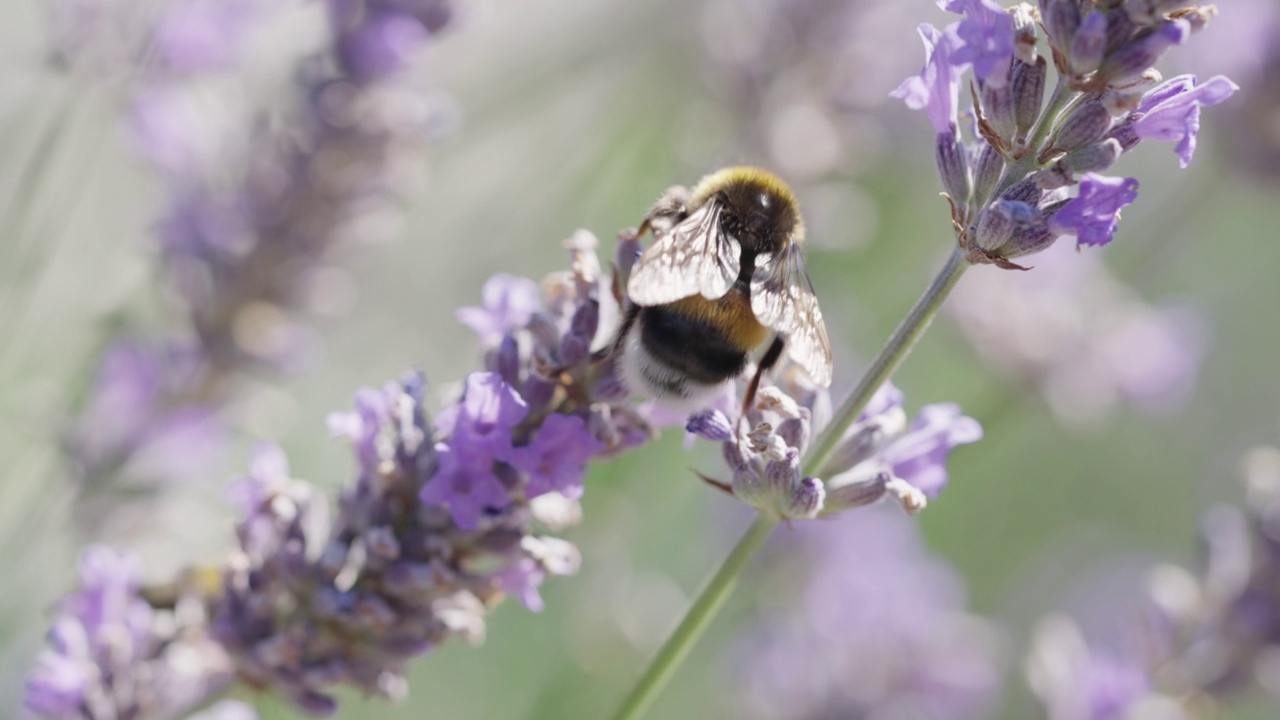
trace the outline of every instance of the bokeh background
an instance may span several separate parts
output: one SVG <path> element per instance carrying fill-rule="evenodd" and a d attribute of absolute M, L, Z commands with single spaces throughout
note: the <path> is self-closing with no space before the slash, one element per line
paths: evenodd
<path fill-rule="evenodd" d="M 75 554 L 86 541 L 108 542 L 141 553 L 150 579 L 163 580 L 191 561 L 216 560 L 232 543 L 224 482 L 243 470 L 254 438 L 281 442 L 297 476 L 336 489 L 352 470 L 347 449 L 327 436 L 325 415 L 348 407 L 355 390 L 421 367 L 440 398 L 477 362 L 473 335 L 453 318 L 457 307 L 479 303 L 482 281 L 500 271 L 536 278 L 566 265 L 561 242 L 580 227 L 596 233 L 608 258 L 618 229 L 635 224 L 660 190 L 729 163 L 760 163 L 792 181 L 810 224 L 809 268 L 836 348 L 836 391 L 848 387 L 944 259 L 951 242 L 949 218 L 935 181 L 929 123 L 886 95 L 922 62 L 915 24 L 948 19 L 927 0 L 710 0 L 633 3 L 599 0 L 458 3 L 451 22 L 418 53 L 405 77 L 429 117 L 400 160 L 401 201 L 382 209 L 331 257 L 287 368 L 248 372 L 218 414 L 228 441 L 206 451 L 162 454 L 164 483 L 140 482 L 136 466 L 87 487 L 67 449 L 105 351 L 127 332 L 153 338 L 185 327 L 158 252 L 157 223 L 172 197 L 130 120 L 128 99 L 138 77 L 107 54 L 72 63 L 58 55 L 63 14 L 97 4 L 124 17 L 165 3 L 9 0 L 0 14 L 0 714 L 21 718 L 20 689 L 54 602 L 73 582 Z M 652 711 L 654 718 L 742 717 L 755 678 L 743 665 L 758 629 L 803 612 L 810 572 L 849 572 L 865 581 L 848 596 L 852 608 L 896 584 L 873 573 L 911 573 L 911 562 L 937 563 L 951 608 L 987 619 L 971 638 L 1003 677 L 978 717 L 1040 717 L 1022 671 L 1036 623 L 1053 612 L 1123 617 L 1126 594 L 1140 591 L 1148 567 L 1165 561 L 1196 568 L 1202 512 L 1218 503 L 1243 503 L 1240 460 L 1254 446 L 1280 443 L 1280 242 L 1280 95 L 1264 64 L 1275 51 L 1275 3 L 1223 0 L 1220 20 L 1166 60 L 1166 72 L 1229 73 L 1243 90 L 1224 106 L 1207 109 L 1196 162 L 1181 171 L 1169 146 L 1146 142 L 1113 172 L 1140 177 L 1143 193 L 1106 249 L 1058 252 L 1021 278 L 988 266 L 977 268 L 896 379 L 912 407 L 953 400 L 985 426 L 986 438 L 954 454 L 948 490 L 917 519 L 840 517 L 871 528 L 824 564 L 788 550 L 805 531 L 785 529 Z M 409 700 L 396 706 L 344 696 L 342 718 L 568 718 L 605 716 L 749 518 L 745 508 L 698 482 L 688 469 L 718 470 L 717 452 L 669 433 L 661 441 L 590 471 L 582 523 L 566 534 L 585 554 L 580 574 L 548 582 L 541 615 L 506 602 L 492 614 L 483 646 L 453 645 L 415 663 Z M 208 96 L 264 104 L 321 35 L 318 2 L 268 2 L 243 59 Z M 1237 693 L 1220 717 L 1270 718 L 1278 707 L 1263 690 Z M 185 143 L 238 115 L 206 107 L 177 123 Z M 857 619 L 832 623 L 831 632 L 857 653 Z M 266 718 L 295 713 L 272 698 L 250 696 Z M 944 592 L 926 581 L 907 591 Z"/>

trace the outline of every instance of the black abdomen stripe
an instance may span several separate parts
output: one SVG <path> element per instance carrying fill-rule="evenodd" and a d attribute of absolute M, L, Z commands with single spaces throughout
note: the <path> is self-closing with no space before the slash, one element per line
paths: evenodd
<path fill-rule="evenodd" d="M 733 345 L 722 331 L 709 323 L 677 314 L 660 306 L 640 308 L 641 341 L 645 349 L 655 359 L 697 382 L 705 384 L 718 384 L 739 375 L 746 365 L 747 352 Z"/>

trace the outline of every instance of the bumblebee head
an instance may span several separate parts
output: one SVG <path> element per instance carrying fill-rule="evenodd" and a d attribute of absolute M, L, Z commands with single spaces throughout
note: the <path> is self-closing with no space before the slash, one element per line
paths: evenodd
<path fill-rule="evenodd" d="M 803 229 L 797 201 L 791 189 L 778 177 L 764 170 L 748 167 L 735 167 L 721 170 L 703 179 L 694 191 L 694 201 L 716 202 L 720 204 L 720 222 L 722 231 L 738 240 L 744 248 L 749 247 L 762 252 L 780 250 L 802 239 Z"/>

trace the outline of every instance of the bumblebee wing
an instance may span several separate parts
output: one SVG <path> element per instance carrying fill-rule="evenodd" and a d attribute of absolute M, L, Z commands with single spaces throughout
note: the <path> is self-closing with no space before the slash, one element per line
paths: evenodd
<path fill-rule="evenodd" d="M 736 281 L 740 268 L 740 245 L 721 231 L 719 221 L 720 207 L 718 203 L 708 202 L 659 237 L 639 258 L 632 270 L 627 289 L 632 301 L 641 306 L 661 305 L 699 294 L 711 300 L 724 296 Z"/>
<path fill-rule="evenodd" d="M 797 246 L 792 245 L 780 253 L 757 256 L 757 264 L 751 284 L 752 312 L 761 323 L 784 336 L 789 357 L 804 369 L 817 385 L 824 388 L 830 384 L 832 371 L 831 349 L 820 308 Z"/>

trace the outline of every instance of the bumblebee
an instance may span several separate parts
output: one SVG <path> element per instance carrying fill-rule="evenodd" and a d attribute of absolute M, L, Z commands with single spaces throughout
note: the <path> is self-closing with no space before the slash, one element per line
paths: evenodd
<path fill-rule="evenodd" d="M 707 408 L 725 383 L 743 374 L 751 353 L 770 341 L 744 396 L 744 409 L 751 404 L 762 374 L 778 362 L 784 351 L 820 386 L 827 387 L 831 378 L 831 351 L 821 312 L 801 256 L 804 227 L 795 195 L 783 181 L 767 171 L 749 167 L 730 167 L 704 177 L 691 192 L 682 187 L 671 187 L 652 207 L 637 230 L 636 238 L 651 230 L 656 240 L 637 258 L 626 287 L 631 300 L 614 346 L 621 378 L 632 393 L 653 398 L 672 409 L 691 412 Z"/>

